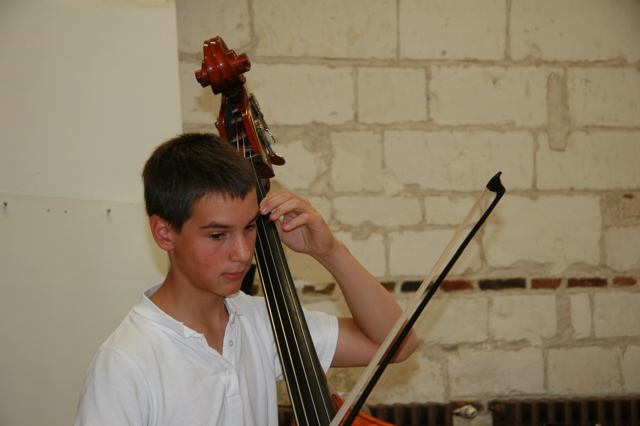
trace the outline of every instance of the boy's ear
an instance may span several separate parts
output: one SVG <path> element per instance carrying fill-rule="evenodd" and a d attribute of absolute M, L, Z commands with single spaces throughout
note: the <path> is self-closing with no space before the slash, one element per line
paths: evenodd
<path fill-rule="evenodd" d="M 166 251 L 169 251 L 173 249 L 173 244 L 171 238 L 172 230 L 171 226 L 168 222 L 157 215 L 152 215 L 149 220 L 151 232 L 154 239 L 160 248 Z"/>

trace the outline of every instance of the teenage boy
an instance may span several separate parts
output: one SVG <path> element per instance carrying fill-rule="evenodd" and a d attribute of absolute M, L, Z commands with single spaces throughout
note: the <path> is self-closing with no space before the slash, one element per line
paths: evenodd
<path fill-rule="evenodd" d="M 164 282 L 147 290 L 118 328 L 98 350 L 87 372 L 76 419 L 76 425 L 278 425 L 276 381 L 283 378 L 264 300 L 239 292 L 244 277 L 251 265 L 256 238 L 256 223 L 259 215 L 268 215 L 276 223 L 282 242 L 294 251 L 311 255 L 332 274 L 341 289 L 352 317 L 338 318 L 317 312 L 304 312 L 322 367 L 366 366 L 401 313 L 399 306 L 381 284 L 363 268 L 342 243 L 336 239 L 319 213 L 305 199 L 283 190 L 270 194 L 258 205 L 255 177 L 247 161 L 232 147 L 214 135 L 190 133 L 181 135 L 159 146 L 146 163 L 143 174 L 146 207 L 152 235 L 159 247 L 168 253 L 170 265 Z M 417 338 L 412 333 L 395 360 L 405 359 L 417 346 Z"/>

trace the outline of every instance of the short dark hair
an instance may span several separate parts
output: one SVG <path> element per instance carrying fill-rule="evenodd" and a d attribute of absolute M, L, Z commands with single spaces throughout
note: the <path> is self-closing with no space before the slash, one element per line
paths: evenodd
<path fill-rule="evenodd" d="M 185 133 L 165 142 L 156 148 L 146 163 L 142 174 L 146 209 L 148 216 L 157 215 L 167 221 L 176 232 L 181 232 L 183 225 L 193 214 L 193 203 L 208 193 L 216 193 L 231 197 L 244 199 L 256 185 L 256 177 L 247 160 L 232 146 L 211 133 Z"/>

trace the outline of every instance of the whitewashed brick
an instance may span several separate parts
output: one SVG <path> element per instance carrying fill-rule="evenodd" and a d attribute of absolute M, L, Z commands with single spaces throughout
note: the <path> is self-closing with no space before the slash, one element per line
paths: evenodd
<path fill-rule="evenodd" d="M 451 396 L 457 398 L 473 395 L 473 396 L 484 395 L 491 396 L 498 395 L 540 394 L 544 392 L 544 368 L 543 355 L 540 349 L 527 348 L 519 350 L 491 350 L 461 349 L 448 357 L 448 376 L 455 379 L 450 381 L 451 391 Z"/>
<path fill-rule="evenodd" d="M 571 324 L 573 329 L 572 336 L 573 339 L 583 339 L 591 336 L 592 318 L 592 312 L 589 294 L 574 294 L 569 295 Z"/>
<path fill-rule="evenodd" d="M 569 106 L 572 123 L 577 126 L 640 126 L 640 70 L 633 68 L 572 68 L 568 70 Z M 638 25 L 638 40 L 635 44 L 637 49 L 640 44 L 640 25 Z M 640 23 L 640 12 L 637 18 Z"/>
<path fill-rule="evenodd" d="M 222 37 L 229 49 L 235 50 L 237 54 L 244 53 L 242 47 L 250 44 L 251 30 L 248 0 L 222 0 L 213 2 L 208 0 L 190 0 L 188 1 L 175 1 L 176 9 L 179 20 L 179 48 L 181 52 L 197 54 L 201 54 L 204 41 L 217 36 Z M 224 19 L 232 15 L 235 19 Z"/>
<path fill-rule="evenodd" d="M 399 68 L 358 68 L 358 121 L 365 123 L 384 124 L 393 123 L 422 122 L 426 121 L 427 100 L 425 74 L 424 69 Z"/>
<path fill-rule="evenodd" d="M 333 160 L 331 164 L 331 183 L 333 188 L 338 191 L 361 191 L 365 190 L 378 191 L 383 190 L 384 186 L 382 169 L 383 165 L 382 152 L 382 135 L 371 132 L 332 132 L 331 137 L 331 143 L 333 154 Z"/>
<path fill-rule="evenodd" d="M 438 0 L 434 1 L 404 0 L 400 4 L 400 54 L 402 58 L 419 59 L 503 59 L 505 54 L 506 2 L 498 0 L 483 0 L 470 2 L 462 0 Z"/>
<path fill-rule="evenodd" d="M 591 265 L 599 264 L 600 256 L 601 220 L 599 196 L 544 196 L 534 199 L 512 196 L 508 197 L 508 192 L 487 221 L 482 239 L 487 261 L 492 267 L 507 267 L 519 261 L 551 264 L 553 271 L 564 271 L 569 265 L 581 263 Z"/>
<path fill-rule="evenodd" d="M 415 402 L 417 398 L 430 401 L 445 401 L 446 389 L 446 381 L 443 363 L 438 360 L 429 359 L 425 354 L 416 351 L 409 359 L 401 363 L 388 365 L 373 391 L 367 399 L 367 404 L 387 404 L 391 401 L 402 403 L 410 403 Z M 341 396 L 345 397 L 350 393 L 364 368 L 350 368 L 346 369 L 329 369 L 328 376 L 331 384 L 335 386 Z"/>
<path fill-rule="evenodd" d="M 328 124 L 340 124 L 354 120 L 354 89 L 353 70 L 349 67 L 334 68 L 326 66 L 300 65 L 270 65 L 253 61 L 249 90 L 254 92 L 260 104 L 262 110 L 271 125 L 284 124 L 296 125 L 317 122 Z"/>
<path fill-rule="evenodd" d="M 598 347 L 582 347 L 584 348 L 550 349 L 548 354 L 547 377 L 548 388 L 550 393 L 565 395 L 603 395 L 622 392 L 622 387 L 620 382 L 619 359 L 618 350 Z"/>
<path fill-rule="evenodd" d="M 605 239 L 606 265 L 615 270 L 625 271 L 637 269 L 640 269 L 640 227 L 616 227 L 605 230 Z"/>
<path fill-rule="evenodd" d="M 456 295 L 450 297 L 446 296 L 432 298 L 416 323 L 414 328 L 422 341 L 444 344 L 477 343 L 485 341 L 488 337 L 488 300 L 483 297 L 463 297 Z"/>
<path fill-rule="evenodd" d="M 533 177 L 533 139 L 528 132 L 511 132 L 505 133 L 486 131 L 455 132 L 451 131 L 433 132 L 409 131 L 386 131 L 384 135 L 384 149 L 385 173 L 388 187 L 401 187 L 405 185 L 418 185 L 424 189 L 449 190 L 474 190 L 479 194 L 493 176 L 499 171 L 503 172 L 502 179 L 508 189 L 526 189 L 531 188 Z"/>
<path fill-rule="evenodd" d="M 390 401 L 396 401 L 400 403 L 413 403 L 417 401 L 446 401 L 446 382 L 443 364 L 439 361 L 430 360 L 422 351 L 416 351 L 410 358 L 401 363 L 391 365 L 387 368 L 376 386 L 376 391 L 371 400 L 367 399 L 368 404 L 386 404 Z"/>
<path fill-rule="evenodd" d="M 284 166 L 274 166 L 275 179 L 282 188 L 292 191 L 295 191 L 312 187 L 320 175 L 326 171 L 327 167 L 321 156 L 317 155 L 317 153 L 311 152 L 304 147 L 304 143 L 300 141 L 287 144 L 278 144 L 276 148 L 278 154 L 285 158 L 286 162 Z"/>
<path fill-rule="evenodd" d="M 426 218 L 427 224 L 434 225 L 459 225 L 469 213 L 477 198 L 469 197 L 441 196 L 428 196 L 425 198 L 426 212 Z M 478 211 L 473 216 L 472 222 L 477 222 L 482 213 Z"/>
<path fill-rule="evenodd" d="M 535 345 L 539 345 L 546 339 L 554 337 L 557 332 L 556 303 L 556 295 L 548 295 L 516 294 L 518 295 L 497 296 L 492 299 L 489 311 L 489 329 L 495 339 L 509 341 L 527 340 Z"/>
<path fill-rule="evenodd" d="M 612 189 L 634 189 L 640 187 L 640 169 L 638 165 L 640 154 L 638 147 L 640 139 L 640 132 L 597 131 L 593 132 L 574 132 L 569 137 L 566 149 L 562 151 L 550 149 L 546 135 L 540 135 L 540 142 L 536 156 L 536 169 L 537 185 L 539 189 L 577 189 L 582 190 L 589 189 L 593 190 Z"/>
<path fill-rule="evenodd" d="M 368 221 L 376 225 L 385 227 L 403 225 L 414 225 L 420 223 L 422 216 L 420 204 L 418 200 L 414 198 L 404 197 L 390 197 L 382 199 L 370 196 L 352 196 L 348 197 L 336 197 L 334 200 L 334 217 L 339 221 L 345 224 L 352 225 L 359 225 Z"/>
<path fill-rule="evenodd" d="M 351 316 L 348 307 L 344 301 L 329 297 L 319 297 L 316 295 L 309 296 L 302 294 L 300 298 L 301 302 L 305 309 L 312 311 L 317 311 L 327 313 L 327 314 L 339 317 L 347 317 Z M 300 283 L 303 284 L 310 284 L 308 283 Z"/>
<path fill-rule="evenodd" d="M 384 277 L 386 273 L 386 262 L 385 247 L 383 237 L 378 234 L 373 234 L 364 239 L 354 238 L 352 234 L 341 232 L 336 234 L 336 237 L 342 241 L 361 264 L 373 275 L 377 277 Z"/>
<path fill-rule="evenodd" d="M 572 60 L 579 61 L 590 60 L 625 59 L 629 62 L 634 62 L 640 59 L 640 5 L 636 2 L 628 1 L 572 0 L 559 1 L 551 0 L 520 0 L 512 3 L 510 24 L 511 54 L 514 59 L 537 58 L 548 60 Z"/>
<path fill-rule="evenodd" d="M 433 230 L 418 232 L 394 232 L 389 235 L 389 264 L 390 274 L 394 276 L 413 276 L 426 277 L 431 271 L 454 234 L 454 230 Z M 461 274 L 466 270 L 476 271 L 481 267 L 480 248 L 476 240 L 472 240 L 455 264 L 450 273 L 451 276 Z M 438 271 L 439 273 L 454 253 L 455 248 Z"/>
<path fill-rule="evenodd" d="M 335 282 L 335 280 L 329 272 L 318 262 L 310 256 L 292 251 L 288 247 L 284 246 L 285 253 L 292 276 L 296 286 L 299 289 L 309 284 L 321 286 Z"/>
<path fill-rule="evenodd" d="M 594 294 L 594 312 L 593 316 L 595 337 L 599 338 L 616 337 L 636 337 L 640 336 L 640 293 L 635 292 L 617 291 L 619 292 L 599 293 Z"/>
<path fill-rule="evenodd" d="M 640 346 L 628 346 L 624 353 L 622 361 L 622 366 L 624 385 L 624 391 L 627 393 L 634 394 L 640 393 Z"/>
<path fill-rule="evenodd" d="M 261 1 L 253 3 L 255 32 L 258 43 L 256 49 L 261 55 L 299 57 L 342 58 L 359 58 L 386 59 L 395 58 L 397 41 L 397 18 L 396 3 L 383 0 L 369 0 L 365 3 L 359 0 L 332 0 L 300 2 L 296 0 L 280 0 L 277 4 Z"/>
<path fill-rule="evenodd" d="M 332 207 L 331 202 L 328 197 L 320 196 L 306 196 L 306 197 L 315 209 L 320 213 L 327 223 L 330 223 L 331 219 L 331 215 Z"/>
<path fill-rule="evenodd" d="M 484 124 L 530 126 L 541 126 L 547 123 L 546 89 L 548 70 L 544 68 L 534 67 L 477 67 L 437 66 L 432 68 L 432 78 L 430 86 L 430 116 L 435 123 L 443 125 Z"/>
<path fill-rule="evenodd" d="M 620 203 L 611 214 L 619 217 L 623 219 L 630 218 L 640 218 L 640 196 L 632 194 L 629 197 L 626 193 L 620 200 Z"/>

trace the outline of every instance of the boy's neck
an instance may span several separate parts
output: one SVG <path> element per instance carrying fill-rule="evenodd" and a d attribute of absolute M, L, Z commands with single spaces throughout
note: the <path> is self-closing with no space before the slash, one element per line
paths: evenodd
<path fill-rule="evenodd" d="M 167 276 L 167 279 L 150 298 L 157 307 L 176 320 L 199 333 L 203 334 L 211 347 L 221 353 L 225 330 L 228 322 L 229 316 L 223 297 L 211 294 L 189 294 L 182 291 L 178 291 Z"/>

